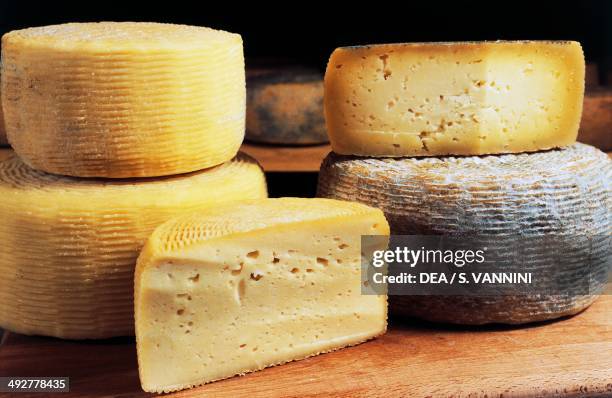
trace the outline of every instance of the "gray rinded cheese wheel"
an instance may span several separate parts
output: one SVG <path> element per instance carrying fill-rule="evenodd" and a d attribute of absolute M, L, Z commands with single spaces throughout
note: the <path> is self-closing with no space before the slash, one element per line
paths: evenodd
<path fill-rule="evenodd" d="M 380 208 L 385 212 L 393 234 L 451 234 L 462 233 L 495 234 L 507 238 L 542 234 L 554 234 L 560 238 L 556 247 L 575 247 L 575 237 L 601 237 L 605 239 L 591 239 L 591 247 L 582 248 L 572 264 L 579 268 L 584 260 L 584 267 L 596 265 L 590 272 L 606 275 L 610 267 L 610 235 L 612 231 L 612 163 L 606 154 L 588 145 L 578 143 L 564 149 L 533 153 L 489 156 L 427 158 L 361 158 L 331 154 L 322 163 L 317 196 L 356 201 Z M 396 314 L 415 316 L 434 321 L 468 324 L 503 323 L 517 324 L 551 319 L 577 313 L 590 305 L 604 287 L 600 279 L 588 295 L 547 295 L 470 297 L 464 296 L 390 296 L 391 311 Z M 556 265 L 552 247 L 543 258 L 530 259 L 529 267 L 552 267 Z M 561 271 L 562 286 L 570 290 L 573 276 Z"/>
<path fill-rule="evenodd" d="M 303 145 L 321 144 L 328 142 L 323 111 L 323 77 L 319 70 L 297 67 L 264 68 L 247 70 L 247 103 L 246 126 L 246 139 L 252 142 L 270 144 Z"/>

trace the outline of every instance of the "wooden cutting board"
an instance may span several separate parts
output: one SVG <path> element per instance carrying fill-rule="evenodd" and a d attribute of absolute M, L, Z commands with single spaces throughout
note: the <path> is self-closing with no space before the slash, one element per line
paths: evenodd
<path fill-rule="evenodd" d="M 612 397 L 612 296 L 604 296 L 585 312 L 571 318 L 524 327 L 453 327 L 430 324 L 414 320 L 394 321 L 385 336 L 358 346 L 210 384 L 174 394 L 178 397 L 312 397 L 505 397 Z M 0 347 L 0 376 L 70 376 L 71 393 L 60 396 L 120 397 L 135 397 L 148 395 L 140 390 L 137 372 L 136 354 L 133 339 L 115 339 L 93 342 L 70 342 L 50 338 L 30 337 L 7 333 Z M 24 398 L 29 394 L 18 394 Z"/>

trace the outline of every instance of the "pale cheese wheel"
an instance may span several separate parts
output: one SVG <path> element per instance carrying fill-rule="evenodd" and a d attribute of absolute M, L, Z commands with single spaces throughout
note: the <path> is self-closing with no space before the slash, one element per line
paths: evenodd
<path fill-rule="evenodd" d="M 601 276 L 610 271 L 610 237 L 612 233 L 612 162 L 606 154 L 590 146 L 578 143 L 565 149 L 517 155 L 427 158 L 360 158 L 330 154 L 322 163 L 317 196 L 361 202 L 383 210 L 390 224 L 392 233 L 398 235 L 427 235 L 470 234 L 491 235 L 517 242 L 525 236 L 554 235 L 559 240 L 541 255 L 525 259 L 527 269 L 542 271 L 556 267 L 556 251 L 565 253 L 576 247 L 567 270 L 556 270 L 561 290 L 558 295 L 529 295 L 522 297 L 508 296 L 502 297 L 390 296 L 391 311 L 396 314 L 412 315 L 430 320 L 466 324 L 505 323 L 521 323 L 545 320 L 576 313 L 587 307 L 604 288 L 601 277 L 594 282 L 593 288 L 588 295 L 561 294 L 572 290 L 575 276 L 572 269 Z"/>
<path fill-rule="evenodd" d="M 17 30 L 5 34 L 2 39 L 2 97 L 8 138 L 16 153 L 31 167 L 47 172 L 72 176 L 117 178 L 159 176 L 190 172 L 221 164 L 235 156 L 244 138 L 245 116 L 245 75 L 241 35 L 201 27 L 156 23 L 102 22 L 98 23 L 73 23 Z"/>
<path fill-rule="evenodd" d="M 13 332 L 79 339 L 134 335 L 133 304 L 133 281 L 134 269 L 139 252 L 151 232 L 159 225 L 174 216 L 233 201 L 267 197 L 264 173 L 251 157 L 241 154 L 229 162 L 211 169 L 177 176 L 145 179 L 82 179 L 52 175 L 31 169 L 18 159 L 11 150 L 1 150 L 0 156 L 0 260 L 0 327 Z"/>
<path fill-rule="evenodd" d="M 497 41 L 489 42 L 404 43 L 337 48 L 332 54 L 326 69 L 324 103 L 326 123 L 333 151 L 340 154 L 367 156 L 429 156 L 516 153 L 561 147 L 573 144 L 576 140 L 581 114 L 585 80 L 585 60 L 579 42 L 561 41 Z"/>

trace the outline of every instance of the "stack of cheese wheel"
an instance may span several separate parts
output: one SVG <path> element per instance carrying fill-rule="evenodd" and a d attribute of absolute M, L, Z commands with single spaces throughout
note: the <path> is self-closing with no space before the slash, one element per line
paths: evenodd
<path fill-rule="evenodd" d="M 265 176 L 256 161 L 238 152 L 245 133 L 245 77 L 242 41 L 239 35 L 202 27 L 152 23 L 76 23 L 19 30 L 5 34 L 2 39 L 2 99 L 7 137 L 15 152 L 5 149 L 0 158 L 0 216 L 4 221 L 0 226 L 0 272 L 0 327 L 16 332 L 71 338 L 100 338 L 133 334 L 133 273 L 138 254 L 151 231 L 173 216 L 237 200 L 266 198 Z"/>
<path fill-rule="evenodd" d="M 391 312 L 437 321 L 468 324 L 533 322 L 577 313 L 591 304 L 602 290 L 609 264 L 612 199 L 610 193 L 612 165 L 607 155 L 590 146 L 576 143 L 583 102 L 585 66 L 581 45 L 576 42 L 484 42 L 381 45 L 337 49 L 331 56 L 325 76 L 325 116 L 333 151 L 323 162 L 319 179 L 318 196 L 358 201 L 381 208 L 389 221 L 392 233 L 417 235 L 474 234 L 530 243 L 529 236 L 553 235 L 559 239 L 542 255 L 521 260 L 527 271 L 538 271 L 540 276 L 557 265 L 557 248 L 578 248 L 571 257 L 572 270 L 556 270 L 558 294 L 538 294 L 485 296 L 390 296 Z M 599 275 L 588 294 L 571 294 L 576 274 Z"/>

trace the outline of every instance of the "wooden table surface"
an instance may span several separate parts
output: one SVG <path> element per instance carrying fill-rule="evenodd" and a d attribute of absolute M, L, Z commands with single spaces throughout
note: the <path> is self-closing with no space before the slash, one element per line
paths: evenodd
<path fill-rule="evenodd" d="M 245 143 L 241 146 L 241 150 L 258 160 L 266 172 L 318 172 L 322 161 L 331 150 L 330 144 L 311 146 L 282 146 L 260 145 Z"/>
<path fill-rule="evenodd" d="M 173 394 L 178 397 L 311 397 L 386 397 L 608 397 L 612 396 L 612 296 L 604 296 L 590 308 L 576 316 L 558 321 L 538 324 L 527 327 L 449 327 L 408 320 L 393 322 L 388 333 L 382 337 L 361 345 L 276 367 Z M 135 346 L 131 338 L 89 342 L 73 342 L 41 337 L 30 337 L 8 334 L 0 348 L 0 376 L 70 376 L 71 393 L 62 396 L 97 397 L 135 397 L 148 395 L 139 390 Z M 24 398 L 29 394 L 18 394 Z"/>

